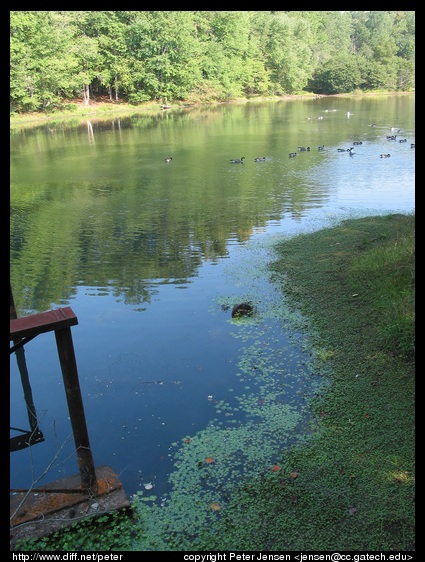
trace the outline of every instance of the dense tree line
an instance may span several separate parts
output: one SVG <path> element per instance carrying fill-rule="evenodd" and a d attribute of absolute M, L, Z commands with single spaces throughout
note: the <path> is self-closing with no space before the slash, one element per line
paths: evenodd
<path fill-rule="evenodd" d="M 17 113 L 57 109 L 67 101 L 79 99 L 88 104 L 93 97 L 106 97 L 112 101 L 125 101 L 136 104 L 154 100 L 164 103 L 180 100 L 193 101 L 216 101 L 255 96 L 278 96 L 307 91 L 319 94 L 348 93 L 357 90 L 376 90 L 409 91 L 415 88 L 415 12 L 411 11 L 10 11 L 10 112 Z"/>

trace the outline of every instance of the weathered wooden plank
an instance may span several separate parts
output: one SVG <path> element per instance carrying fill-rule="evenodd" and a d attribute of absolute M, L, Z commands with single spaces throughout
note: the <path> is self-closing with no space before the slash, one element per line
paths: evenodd
<path fill-rule="evenodd" d="M 21 490 L 12 492 L 10 500 L 10 541 L 12 549 L 19 539 L 39 538 L 71 525 L 77 521 L 91 517 L 98 517 L 118 510 L 130 508 L 130 502 L 118 477 L 110 467 L 103 465 L 95 469 L 98 483 L 98 493 L 93 495 L 86 490 L 82 490 L 79 476 L 75 475 L 56 481 L 29 491 Z"/>
<path fill-rule="evenodd" d="M 29 337 L 33 337 L 39 334 L 71 327 L 78 324 L 78 320 L 75 314 L 69 306 L 62 308 L 32 315 L 25 317 L 21 317 L 10 320 L 10 342 Z"/>

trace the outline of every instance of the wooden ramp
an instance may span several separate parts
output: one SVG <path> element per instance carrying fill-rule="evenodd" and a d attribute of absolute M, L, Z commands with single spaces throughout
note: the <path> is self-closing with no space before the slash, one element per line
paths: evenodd
<path fill-rule="evenodd" d="M 116 474 L 107 466 L 96 467 L 97 487 L 97 492 L 94 494 L 82 489 L 80 474 L 68 477 L 37 488 L 30 491 L 20 490 L 13 493 L 10 498 L 10 544 L 12 549 L 19 539 L 39 538 L 71 525 L 78 521 L 88 517 L 98 517 L 117 510 L 130 508 L 130 503 Z"/>

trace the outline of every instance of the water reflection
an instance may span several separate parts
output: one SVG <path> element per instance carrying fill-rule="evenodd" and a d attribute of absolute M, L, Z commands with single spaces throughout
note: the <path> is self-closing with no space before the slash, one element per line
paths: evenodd
<path fill-rule="evenodd" d="M 308 412 L 308 397 L 317 390 L 319 380 L 311 375 L 308 348 L 297 330 L 289 329 L 284 301 L 269 281 L 265 264 L 272 255 L 272 237 L 322 226 L 345 214 L 413 210 L 414 198 L 414 98 L 402 96 L 380 99 L 328 99 L 235 105 L 162 112 L 156 116 L 137 114 L 104 121 L 89 120 L 70 126 L 61 123 L 11 133 L 11 280 L 19 316 L 70 304 L 80 320 L 73 333 L 89 432 L 96 464 L 107 464 L 116 470 L 129 494 L 154 481 L 156 493 L 164 495 L 176 462 L 185 463 L 178 450 L 186 438 L 196 443 L 198 432 L 236 429 L 245 450 L 234 455 L 247 467 L 271 461 L 278 448 L 300 437 Z M 11 457 L 13 487 L 27 487 L 31 468 L 39 475 L 55 453 L 55 443 L 64 442 L 70 433 L 55 347 L 42 338 L 25 350 L 45 441 L 37 446 L 30 462 L 24 450 Z M 236 323 L 226 307 L 245 300 L 253 300 L 260 314 L 247 323 Z M 11 403 L 18 419 L 26 420 L 17 368 L 11 361 Z M 48 480 L 77 472 L 72 445 L 64 453 Z M 390 144 L 385 135 L 397 124 L 409 142 Z M 228 160 L 241 154 L 247 156 L 244 165 L 232 165 Z M 357 141 L 353 155 L 337 152 L 338 147 L 351 147 Z M 254 451 L 265 437 L 268 444 L 256 457 Z M 275 412 L 285 412 L 280 427 L 273 424 L 280 418 Z M 382 152 L 391 152 L 390 159 L 379 159 Z M 266 155 L 266 162 L 253 162 L 260 155 Z M 312 147 L 310 151 L 297 151 L 298 146 Z M 163 161 L 169 154 L 174 158 L 169 165 Z M 258 421 L 257 431 L 247 422 Z"/>

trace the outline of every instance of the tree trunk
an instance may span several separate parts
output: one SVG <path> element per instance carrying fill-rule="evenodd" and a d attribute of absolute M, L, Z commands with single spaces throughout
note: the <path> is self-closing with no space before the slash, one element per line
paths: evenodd
<path fill-rule="evenodd" d="M 119 89 L 117 84 L 118 84 L 117 78 L 115 78 L 115 101 L 118 102 L 119 100 Z"/>
<path fill-rule="evenodd" d="M 84 102 L 85 106 L 89 105 L 90 97 L 89 89 L 89 85 L 84 85 L 83 88 L 83 92 Z"/>

